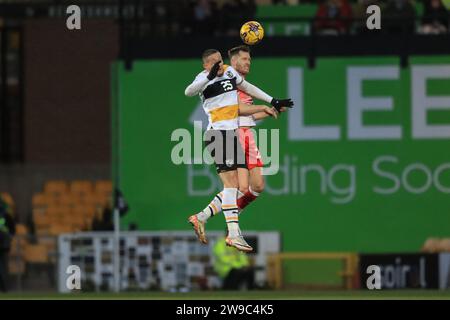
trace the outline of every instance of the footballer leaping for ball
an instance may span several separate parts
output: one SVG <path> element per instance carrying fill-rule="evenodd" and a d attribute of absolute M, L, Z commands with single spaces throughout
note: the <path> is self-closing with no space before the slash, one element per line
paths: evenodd
<path fill-rule="evenodd" d="M 205 145 L 215 162 L 217 172 L 224 186 L 222 193 L 222 208 L 226 221 L 228 233 L 226 239 L 226 244 L 245 252 L 254 250 L 244 239 L 239 228 L 237 200 L 238 177 L 236 168 L 246 168 L 244 152 L 240 144 L 236 131 L 239 125 L 238 120 L 239 115 L 245 116 L 263 112 L 277 118 L 278 111 L 283 107 L 291 107 L 294 103 L 289 99 L 280 100 L 272 97 L 248 82 L 232 67 L 224 65 L 219 51 L 214 49 L 207 49 L 202 56 L 204 70 L 197 75 L 195 79 L 185 90 L 185 96 L 200 95 L 203 107 L 209 121 L 205 137 Z M 205 228 L 206 219 L 200 213 L 189 217 L 189 221 L 193 227 L 196 234 L 202 243 L 207 243 Z M 271 104 L 273 107 L 261 105 L 246 105 L 239 102 L 237 88 L 255 98 Z"/>

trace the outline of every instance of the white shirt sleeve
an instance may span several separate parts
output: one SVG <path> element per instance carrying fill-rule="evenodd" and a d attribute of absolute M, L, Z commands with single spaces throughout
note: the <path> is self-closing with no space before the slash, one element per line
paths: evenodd
<path fill-rule="evenodd" d="M 269 103 L 272 101 L 273 97 L 272 97 L 257 87 L 245 80 L 244 80 L 239 84 L 238 85 L 238 87 L 249 95 L 255 98 L 263 101 L 267 103 Z"/>
<path fill-rule="evenodd" d="M 243 78 L 234 68 L 230 67 L 230 68 L 233 72 L 236 77 L 236 82 L 237 86 L 240 86 L 244 80 Z"/>
<path fill-rule="evenodd" d="M 185 95 L 191 97 L 197 95 L 209 81 L 205 72 L 200 72 L 194 80 L 185 90 Z"/>

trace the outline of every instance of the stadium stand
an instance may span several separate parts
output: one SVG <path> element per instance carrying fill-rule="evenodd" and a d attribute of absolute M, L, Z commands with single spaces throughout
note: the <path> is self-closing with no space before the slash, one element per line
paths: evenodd
<path fill-rule="evenodd" d="M 49 181 L 45 183 L 43 193 L 38 193 L 34 195 L 32 200 L 33 212 L 33 218 L 36 234 L 41 235 L 57 235 L 61 233 L 90 230 L 96 211 L 101 211 L 106 205 L 111 196 L 112 184 L 110 181 L 98 181 L 94 182 L 86 180 L 77 180 L 72 182 L 62 181 Z"/>
<path fill-rule="evenodd" d="M 31 200 L 32 216 L 30 226 L 20 222 L 16 226 L 16 233 L 12 240 L 8 266 L 10 275 L 17 280 L 16 285 L 19 289 L 25 287 L 35 287 L 39 285 L 55 286 L 54 271 L 57 261 L 57 236 L 63 233 L 71 233 L 81 231 L 87 231 L 92 229 L 92 222 L 95 216 L 101 218 L 105 207 L 111 199 L 112 187 L 112 182 L 108 180 L 91 181 L 85 180 L 66 181 L 62 180 L 52 180 L 44 183 L 42 192 L 34 193 Z M 1 196 L 14 213 L 15 202 L 10 193 L 0 192 Z M 48 275 L 48 279 L 44 277 L 43 283 L 36 284 L 34 280 L 34 273 L 43 273 Z"/>

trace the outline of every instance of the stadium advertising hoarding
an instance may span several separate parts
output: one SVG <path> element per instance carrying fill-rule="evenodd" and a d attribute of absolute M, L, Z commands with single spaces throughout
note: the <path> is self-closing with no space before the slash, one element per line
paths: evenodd
<path fill-rule="evenodd" d="M 450 253 L 441 253 L 439 256 L 439 288 L 442 289 L 450 289 Z"/>
<path fill-rule="evenodd" d="M 449 150 L 450 142 L 450 57 L 411 57 L 409 67 L 401 69 L 398 57 L 334 58 L 319 58 L 315 69 L 309 69 L 305 58 L 258 58 L 256 51 L 248 80 L 276 97 L 291 97 L 296 106 L 277 120 L 267 119 L 257 126 L 267 130 L 269 137 L 279 135 L 279 156 L 265 159 L 267 163 L 274 158 L 279 158 L 277 174 L 267 176 L 264 194 L 247 209 L 240 219 L 243 230 L 280 230 L 283 240 L 283 251 L 300 251 L 408 252 L 417 251 L 428 236 L 447 236 L 450 231 L 449 217 L 450 169 Z M 200 164 L 174 164 L 171 158 L 173 149 L 179 141 L 171 141 L 172 133 L 181 128 L 194 134 L 193 121 L 203 119 L 199 99 L 184 97 L 184 90 L 201 68 L 200 60 L 161 61 L 136 61 L 132 71 L 126 71 L 122 65 L 116 64 L 113 85 L 118 85 L 117 114 L 120 122 L 118 158 L 120 185 L 130 204 L 131 211 L 122 221 L 125 226 L 133 221 L 143 230 L 189 229 L 186 220 L 189 215 L 204 209 L 221 185 L 212 166 Z M 208 221 L 207 229 L 225 230 L 223 215 Z"/>
<path fill-rule="evenodd" d="M 360 283 L 362 288 L 366 288 L 366 284 L 371 274 L 367 271 L 370 266 L 376 266 L 380 268 L 381 289 L 437 289 L 439 286 L 439 254 L 433 254 L 361 254 L 359 257 Z"/>
<path fill-rule="evenodd" d="M 423 254 L 419 253 L 413 254 L 403 254 L 360 254 L 359 259 L 360 282 L 362 288 L 366 288 L 367 281 L 371 281 L 372 272 L 370 272 L 369 266 L 378 266 L 380 271 L 381 289 L 440 289 L 444 290 L 450 288 L 450 253 L 430 254 Z"/>

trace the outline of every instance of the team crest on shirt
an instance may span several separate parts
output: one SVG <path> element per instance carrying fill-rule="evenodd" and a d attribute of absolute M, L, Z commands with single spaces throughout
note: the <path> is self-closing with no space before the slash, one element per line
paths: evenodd
<path fill-rule="evenodd" d="M 226 74 L 227 77 L 232 78 L 233 78 L 233 73 L 231 71 L 227 71 Z"/>
<path fill-rule="evenodd" d="M 228 167 L 229 167 L 233 166 L 234 162 L 232 159 L 227 159 L 225 162 Z"/>

